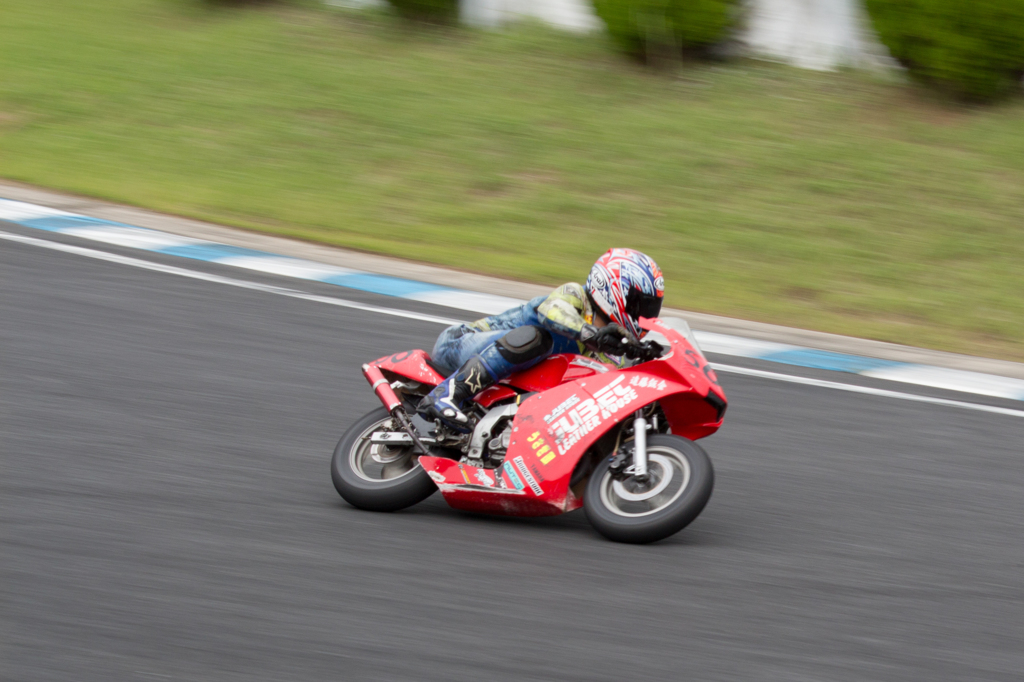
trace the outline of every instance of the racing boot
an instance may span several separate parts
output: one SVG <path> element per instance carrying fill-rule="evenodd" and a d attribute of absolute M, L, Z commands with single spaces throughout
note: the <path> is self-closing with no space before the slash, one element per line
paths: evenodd
<path fill-rule="evenodd" d="M 466 433 L 471 430 L 470 419 L 463 411 L 466 402 L 478 393 L 494 384 L 496 380 L 481 357 L 477 355 L 469 359 L 452 375 L 446 379 L 423 398 L 417 407 L 418 414 L 429 421 L 439 420 L 446 426 L 456 432 Z"/>

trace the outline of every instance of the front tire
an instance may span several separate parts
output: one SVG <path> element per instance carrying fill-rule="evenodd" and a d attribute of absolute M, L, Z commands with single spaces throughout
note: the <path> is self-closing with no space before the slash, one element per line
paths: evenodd
<path fill-rule="evenodd" d="M 591 475 L 584 494 L 584 506 L 587 517 L 596 530 L 611 540 L 628 543 L 649 543 L 669 537 L 689 524 L 701 513 L 712 493 L 714 477 L 711 461 L 700 446 L 688 439 L 668 434 L 648 435 L 647 441 L 649 481 L 641 483 L 632 477 L 614 477 L 609 468 L 611 457 L 599 463 Z"/>
<path fill-rule="evenodd" d="M 333 456 L 331 467 L 332 480 L 337 491 L 352 506 L 369 511 L 396 511 L 417 504 L 437 491 L 437 487 L 420 465 L 413 448 L 390 448 L 370 443 L 369 438 L 373 433 L 391 427 L 392 417 L 382 406 L 355 422 L 340 439 Z"/>

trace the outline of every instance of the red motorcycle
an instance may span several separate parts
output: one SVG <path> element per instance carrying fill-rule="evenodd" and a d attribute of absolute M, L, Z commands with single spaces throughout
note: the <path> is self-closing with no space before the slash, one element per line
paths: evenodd
<path fill-rule="evenodd" d="M 415 404 L 445 377 L 431 366 L 428 354 L 421 350 L 404 351 L 362 366 L 362 371 L 383 405 L 352 425 L 338 443 L 332 462 L 332 479 L 339 494 L 353 506 L 367 510 L 394 511 L 416 504 L 439 489 L 450 506 L 467 511 L 522 516 L 556 515 L 582 507 L 598 532 L 613 540 L 636 543 L 654 542 L 680 531 L 700 514 L 712 494 L 714 471 L 706 452 L 693 441 L 714 433 L 721 425 L 728 401 L 715 376 L 684 322 L 679 332 L 659 319 L 643 319 L 640 325 L 651 333 L 632 350 L 659 356 L 623 370 L 579 355 L 556 355 L 477 394 L 467 412 L 473 420 L 471 433 L 456 433 L 416 415 Z"/>

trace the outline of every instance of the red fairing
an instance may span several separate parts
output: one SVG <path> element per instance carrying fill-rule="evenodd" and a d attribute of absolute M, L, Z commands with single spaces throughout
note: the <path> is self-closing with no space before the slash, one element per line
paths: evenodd
<path fill-rule="evenodd" d="M 531 474 L 528 479 L 518 467 L 522 466 L 522 462 L 511 462 L 497 469 L 480 468 L 446 458 L 421 456 L 419 462 L 441 491 L 447 503 L 454 508 L 477 512 L 521 516 L 550 516 L 565 512 L 564 504 L 555 504 L 534 490 L 541 491 Z"/>
<path fill-rule="evenodd" d="M 560 354 L 548 358 L 534 367 L 512 375 L 500 383 L 485 390 L 473 399 L 485 408 L 503 400 L 516 396 L 517 392 L 508 387 L 513 386 L 528 392 L 537 392 L 549 389 L 565 381 L 582 378 L 614 369 L 614 366 L 581 356 L 570 354 Z"/>
<path fill-rule="evenodd" d="M 657 319 L 641 318 L 641 327 L 649 331 L 656 331 L 671 341 L 671 352 L 659 360 L 638 366 L 660 375 L 666 372 L 682 379 L 690 386 L 691 391 L 664 396 L 659 399 L 674 434 L 693 439 L 705 437 L 716 432 L 722 423 L 727 401 L 724 391 L 719 384 L 717 376 L 698 349 L 694 348 L 686 338 Z"/>
<path fill-rule="evenodd" d="M 670 343 L 667 352 L 660 358 L 622 370 L 578 356 L 554 355 L 530 369 L 515 375 L 477 397 L 479 403 L 488 405 L 515 394 L 507 384 L 534 394 L 521 402 L 512 423 L 512 435 L 502 466 L 496 469 L 480 468 L 445 458 L 420 456 L 421 463 L 451 506 L 461 509 L 498 514 L 536 516 L 556 514 L 578 508 L 583 502 L 569 489 L 569 482 L 579 461 L 600 438 L 624 420 L 631 419 L 637 410 L 656 401 L 661 404 L 673 434 L 695 439 L 714 433 L 721 425 L 727 399 L 702 354 L 682 334 L 656 320 L 643 319 L 642 328 L 660 333 Z M 424 383 L 435 384 L 443 379 L 426 364 L 423 351 L 412 351 L 373 362 L 374 366 Z"/>
<path fill-rule="evenodd" d="M 514 397 L 519 394 L 507 385 L 501 384 L 497 384 L 486 389 L 475 396 L 474 400 L 483 407 L 487 408 L 500 401 Z"/>
<path fill-rule="evenodd" d="M 563 354 L 549 356 L 545 360 L 526 370 L 516 373 L 508 378 L 507 383 L 528 392 L 538 392 L 546 390 L 561 383 L 571 360 L 575 356 Z"/>
<path fill-rule="evenodd" d="M 567 486 L 577 462 L 599 438 L 616 424 L 632 417 L 637 409 L 669 394 L 691 390 L 683 382 L 652 376 L 649 370 L 625 370 L 601 374 L 558 386 L 524 401 L 514 420 L 513 434 L 506 456 L 506 462 L 522 462 L 543 491 L 542 497 L 555 506 L 567 510 L 579 505 Z"/>
<path fill-rule="evenodd" d="M 516 477 L 527 496 L 534 496 L 565 512 L 581 504 L 569 489 L 568 483 L 578 461 L 597 440 L 621 421 L 632 418 L 636 410 L 655 401 L 660 401 L 674 434 L 694 439 L 713 434 L 720 426 L 726 401 L 717 379 L 698 350 L 681 334 L 655 320 L 643 320 L 645 328 L 657 331 L 670 341 L 669 351 L 661 358 L 624 370 L 600 372 L 556 386 L 529 398 L 522 403 L 513 422 L 513 434 L 505 459 L 502 478 L 514 485 Z M 510 466 L 512 477 L 505 475 Z"/>
<path fill-rule="evenodd" d="M 578 379 L 600 373 L 605 373 L 616 368 L 614 365 L 603 363 L 594 359 L 580 355 L 570 356 L 571 360 L 564 376 L 564 380 L 571 380 Z"/>
<path fill-rule="evenodd" d="M 427 363 L 428 356 L 426 352 L 418 350 L 405 351 L 381 358 L 370 363 L 372 366 L 421 383 L 435 386 L 445 379 Z"/>

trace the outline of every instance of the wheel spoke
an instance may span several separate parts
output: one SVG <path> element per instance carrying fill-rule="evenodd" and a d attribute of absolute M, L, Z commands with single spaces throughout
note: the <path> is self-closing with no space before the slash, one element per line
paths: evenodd
<path fill-rule="evenodd" d="M 384 429 L 392 421 L 390 417 L 370 426 L 356 439 L 349 453 L 351 468 L 362 479 L 373 482 L 391 481 L 411 473 L 418 467 L 418 461 L 414 458 L 411 448 L 387 448 L 386 452 L 379 451 L 383 446 L 373 444 L 370 439 L 373 434 Z"/>
<path fill-rule="evenodd" d="M 610 472 L 606 473 L 600 487 L 600 494 L 605 507 L 617 515 L 632 517 L 646 516 L 657 512 L 669 506 L 683 493 L 690 481 L 690 465 L 684 454 L 670 448 L 655 447 L 649 449 L 650 479 L 642 484 L 634 479 L 620 481 L 613 478 Z"/>

